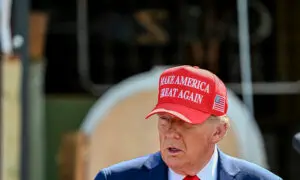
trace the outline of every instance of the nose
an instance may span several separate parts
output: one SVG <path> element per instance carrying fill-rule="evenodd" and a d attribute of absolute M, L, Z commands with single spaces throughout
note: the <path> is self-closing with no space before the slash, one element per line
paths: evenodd
<path fill-rule="evenodd" d="M 172 128 L 170 128 L 165 134 L 167 138 L 174 139 L 180 139 L 180 137 L 181 137 L 179 132 Z"/>

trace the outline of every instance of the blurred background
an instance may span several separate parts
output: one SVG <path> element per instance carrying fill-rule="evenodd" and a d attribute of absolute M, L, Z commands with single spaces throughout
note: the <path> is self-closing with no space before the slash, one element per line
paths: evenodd
<path fill-rule="evenodd" d="M 94 0 L 61 1 L 57 0 L 0 0 L 1 35 L 0 42 L 2 51 L 1 62 L 1 164 L 1 176 L 3 180 L 58 180 L 61 172 L 60 162 L 64 159 L 59 152 L 64 143 L 63 137 L 68 133 L 80 131 L 81 126 L 90 109 L 98 99 L 115 85 L 132 76 L 150 71 L 155 67 L 162 67 L 183 64 L 194 65 L 208 69 L 218 75 L 225 83 L 244 103 L 255 119 L 263 138 L 269 169 L 287 180 L 297 180 L 300 176 L 300 155 L 292 148 L 292 136 L 300 130 L 300 82 L 300 65 L 299 61 L 300 51 L 300 22 L 297 17 L 300 16 L 300 1 L 292 0 L 287 1 L 281 0 L 177 0 L 173 1 L 163 0 L 104 0 L 100 1 Z M 76 174 L 78 168 L 85 169 L 89 166 L 75 167 L 76 162 L 65 165 L 67 174 Z M 65 152 L 73 152 L 76 148 L 70 145 Z M 82 141 L 72 137 L 72 141 Z"/>

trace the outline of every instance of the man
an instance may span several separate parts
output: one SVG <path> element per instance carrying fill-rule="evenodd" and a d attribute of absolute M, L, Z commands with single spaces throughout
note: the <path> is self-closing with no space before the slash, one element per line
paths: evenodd
<path fill-rule="evenodd" d="M 159 88 L 158 101 L 154 109 L 148 114 L 146 118 L 156 114 L 158 115 L 158 128 L 160 144 L 160 150 L 159 152 L 120 163 L 104 169 L 97 174 L 95 180 L 201 180 L 277 180 L 282 179 L 267 170 L 249 162 L 228 156 L 219 150 L 216 144 L 225 136 L 229 126 L 229 121 L 226 113 L 228 108 L 227 91 L 225 85 L 217 76 L 210 72 L 197 67 L 185 66 L 178 66 L 164 71 L 161 75 L 159 81 Z"/>

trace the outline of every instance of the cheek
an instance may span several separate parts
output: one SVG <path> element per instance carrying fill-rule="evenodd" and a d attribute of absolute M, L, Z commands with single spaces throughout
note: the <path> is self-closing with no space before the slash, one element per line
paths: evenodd
<path fill-rule="evenodd" d="M 164 134 L 160 132 L 158 134 L 160 145 L 162 145 L 164 141 Z"/>
<path fill-rule="evenodd" d="M 201 152 L 207 147 L 208 141 L 207 137 L 202 135 L 197 135 L 199 136 L 194 136 L 186 138 L 185 141 L 186 146 L 187 150 L 187 152 L 194 153 L 192 154 Z"/>

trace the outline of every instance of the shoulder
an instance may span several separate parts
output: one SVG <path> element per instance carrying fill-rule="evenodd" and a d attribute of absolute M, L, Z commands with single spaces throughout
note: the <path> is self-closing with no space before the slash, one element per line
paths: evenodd
<path fill-rule="evenodd" d="M 95 178 L 95 180 L 105 180 L 109 177 L 111 179 L 131 179 L 128 177 L 133 177 L 139 174 L 143 170 L 143 166 L 148 158 L 153 154 L 149 154 L 144 156 L 133 159 L 126 161 L 121 162 L 110 166 L 103 169 L 99 171 Z"/>
<path fill-rule="evenodd" d="M 236 175 L 236 179 L 255 180 L 282 180 L 282 178 L 281 178 L 270 171 L 262 167 L 248 161 L 233 157 L 229 156 L 227 156 L 228 160 L 232 162 L 231 163 L 239 169 L 238 173 Z"/>

